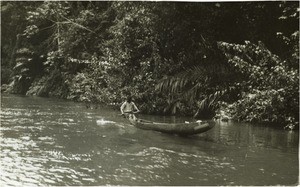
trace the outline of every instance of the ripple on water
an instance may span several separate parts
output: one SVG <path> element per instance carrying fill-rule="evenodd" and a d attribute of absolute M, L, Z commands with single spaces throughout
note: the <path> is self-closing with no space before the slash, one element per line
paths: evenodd
<path fill-rule="evenodd" d="M 198 181 L 209 181 L 209 179 L 213 177 L 222 178 L 229 184 L 231 181 L 226 180 L 226 173 L 232 171 L 236 170 L 236 168 L 232 162 L 225 158 L 221 159 L 210 155 L 204 152 L 200 152 L 196 154 L 194 154 L 177 151 L 155 147 L 149 147 L 141 150 L 135 153 L 125 151 L 116 153 L 116 154 L 121 156 L 128 162 L 132 160 L 131 164 L 135 166 L 137 172 L 130 170 L 131 167 L 123 167 L 117 170 L 118 175 L 125 178 L 131 176 L 135 176 L 137 181 L 142 178 L 148 182 L 155 181 L 157 182 L 161 180 L 161 184 L 169 184 L 165 182 L 169 179 L 173 178 L 177 175 L 182 175 L 186 172 L 190 173 L 189 177 Z M 156 176 L 157 173 L 160 173 L 160 176 Z M 193 170 L 193 173 L 189 172 Z M 219 176 L 220 173 L 223 176 Z"/>
<path fill-rule="evenodd" d="M 13 116 L 31 116 L 32 114 L 26 109 L 10 108 L 2 108 L 0 112 L 1 117 L 4 116 L 12 117 Z"/>
<path fill-rule="evenodd" d="M 38 173 L 41 169 L 40 165 L 31 164 L 33 163 L 27 158 L 18 156 L 18 157 L 8 161 L 7 159 L 2 160 L 1 163 L 3 169 L 1 173 L 2 178 L 4 178 L 6 182 L 4 183 L 9 184 L 21 185 L 23 186 L 29 184 L 31 184 L 29 186 L 37 185 L 41 185 L 40 180 L 43 177 Z"/>

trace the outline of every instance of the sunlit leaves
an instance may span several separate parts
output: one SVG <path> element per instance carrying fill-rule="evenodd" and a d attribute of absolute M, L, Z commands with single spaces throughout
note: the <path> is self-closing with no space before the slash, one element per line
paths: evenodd
<path fill-rule="evenodd" d="M 237 101 L 234 105 L 235 112 L 234 113 L 235 117 L 240 120 L 262 122 L 270 122 L 285 123 L 290 128 L 297 126 L 299 122 L 296 118 L 299 103 L 298 94 L 299 69 L 295 69 L 287 64 L 286 60 L 282 60 L 277 56 L 273 54 L 261 43 L 257 45 L 247 42 L 243 45 L 237 44 L 230 44 L 223 42 L 219 42 L 219 47 L 221 48 L 228 59 L 228 62 L 235 66 L 237 70 L 241 72 L 245 75 L 247 75 L 247 79 L 243 81 L 244 91 L 250 94 L 254 95 L 254 97 L 248 97 L 246 94 L 241 100 Z"/>

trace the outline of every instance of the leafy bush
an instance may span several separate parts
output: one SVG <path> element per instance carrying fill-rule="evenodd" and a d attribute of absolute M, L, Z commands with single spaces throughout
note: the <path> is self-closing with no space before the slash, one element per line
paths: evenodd
<path fill-rule="evenodd" d="M 246 41 L 244 45 L 235 44 L 231 44 L 223 42 L 219 42 L 219 46 L 223 51 L 228 59 L 229 64 L 233 65 L 237 71 L 241 72 L 245 77 L 241 80 L 237 80 L 235 86 L 240 86 L 242 92 L 246 93 L 240 99 L 232 105 L 233 109 L 234 117 L 239 120 L 262 122 L 270 122 L 282 124 L 291 129 L 298 127 L 299 123 L 299 107 L 298 87 L 299 79 L 299 69 L 293 67 L 286 63 L 286 60 L 282 60 L 277 56 L 273 54 L 261 43 L 256 45 Z"/>
<path fill-rule="evenodd" d="M 86 77 L 84 73 L 77 73 L 74 77 L 71 82 L 68 82 L 70 90 L 67 99 L 69 99 L 77 101 L 92 102 L 92 97 L 93 95 L 92 90 L 93 80 Z"/>
<path fill-rule="evenodd" d="M 16 59 L 16 64 L 13 68 L 14 72 L 13 76 L 12 93 L 25 94 L 30 86 L 32 81 L 33 81 L 32 71 L 33 61 L 33 56 L 34 52 L 27 48 L 20 48 L 16 53 L 17 58 Z"/>

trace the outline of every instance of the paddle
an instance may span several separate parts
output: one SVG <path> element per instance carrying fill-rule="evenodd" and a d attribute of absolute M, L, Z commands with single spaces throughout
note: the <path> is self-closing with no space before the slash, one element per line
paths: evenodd
<path fill-rule="evenodd" d="M 122 113 L 124 114 L 118 114 L 125 117 L 124 118 L 126 117 L 125 114 L 136 114 L 140 112 L 141 111 L 131 111 L 127 112 Z"/>

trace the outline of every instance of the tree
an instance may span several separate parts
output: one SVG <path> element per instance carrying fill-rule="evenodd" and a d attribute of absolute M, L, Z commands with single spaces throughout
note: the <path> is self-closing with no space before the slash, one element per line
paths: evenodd
<path fill-rule="evenodd" d="M 23 41 L 23 31 L 25 28 L 27 23 L 26 18 L 26 14 L 28 10 L 34 9 L 39 2 L 11 2 L 5 1 L 7 2 L 1 2 L 1 84 L 7 84 L 11 81 L 12 73 L 13 73 L 12 69 L 16 64 L 15 59 L 16 61 L 16 54 L 17 50 L 21 47 Z"/>
<path fill-rule="evenodd" d="M 283 27 L 281 31 L 274 31 L 273 35 L 277 35 L 279 39 L 282 39 L 281 45 L 285 52 L 280 52 L 281 58 L 273 53 L 261 42 L 254 44 L 246 40 L 244 45 L 236 44 L 232 44 L 224 42 L 218 42 L 219 46 L 226 56 L 229 63 L 235 67 L 236 71 L 244 76 L 240 79 L 236 80 L 233 89 L 239 89 L 241 94 L 239 99 L 226 109 L 238 120 L 274 123 L 281 124 L 290 129 L 298 128 L 299 124 L 299 76 L 299 69 L 298 65 L 299 59 L 299 30 L 291 32 L 291 29 L 295 29 L 294 24 L 287 28 Z M 282 8 L 283 15 L 279 16 L 279 21 L 285 20 L 285 22 L 292 23 L 299 19 L 299 12 L 295 4 L 279 3 L 277 7 Z M 290 36 L 284 36 L 289 30 Z"/>

